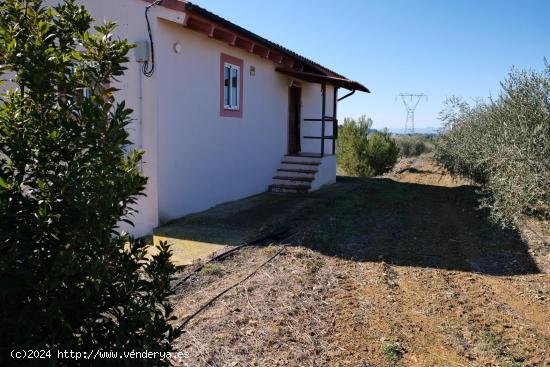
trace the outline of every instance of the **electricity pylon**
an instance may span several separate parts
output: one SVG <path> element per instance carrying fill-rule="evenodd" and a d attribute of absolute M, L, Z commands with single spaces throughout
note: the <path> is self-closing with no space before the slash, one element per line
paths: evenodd
<path fill-rule="evenodd" d="M 414 117 L 415 111 L 418 105 L 422 98 L 426 98 L 426 102 L 428 99 L 427 95 L 423 93 L 399 93 L 395 98 L 400 97 L 404 104 L 406 109 L 407 115 L 405 125 L 405 133 L 410 129 L 411 132 L 414 133 Z"/>

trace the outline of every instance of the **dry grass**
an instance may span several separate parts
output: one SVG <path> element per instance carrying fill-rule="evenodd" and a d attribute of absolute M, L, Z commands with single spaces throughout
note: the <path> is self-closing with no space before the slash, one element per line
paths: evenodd
<path fill-rule="evenodd" d="M 519 234 L 504 232 L 490 226 L 483 215 L 474 209 L 473 191 L 441 172 L 426 159 L 421 159 L 409 165 L 417 169 L 391 177 L 398 182 L 381 179 L 365 180 L 358 190 L 319 198 L 314 207 L 305 207 L 291 222 L 303 229 L 286 250 L 246 282 L 229 292 L 189 323 L 184 334 L 174 345 L 175 350 L 188 352 L 191 357 L 180 362 L 184 366 L 498 366 L 505 367 L 550 366 L 550 278 L 546 270 L 550 261 L 547 235 L 542 223 L 529 223 L 544 236 L 541 242 L 523 235 L 528 244 L 519 239 Z M 277 245 L 268 247 L 250 247 L 215 265 L 216 272 L 203 271 L 195 275 L 179 289 L 174 301 L 180 321 L 214 295 L 241 279 L 280 249 Z"/>

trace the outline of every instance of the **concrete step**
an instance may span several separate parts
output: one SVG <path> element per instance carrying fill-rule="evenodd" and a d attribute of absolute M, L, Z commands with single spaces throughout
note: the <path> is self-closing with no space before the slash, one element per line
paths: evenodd
<path fill-rule="evenodd" d="M 312 178 L 292 177 L 287 177 L 275 176 L 274 178 L 273 176 L 272 184 L 278 184 L 299 185 L 308 185 L 310 186 L 313 180 Z"/>
<path fill-rule="evenodd" d="M 273 184 L 269 186 L 269 191 L 271 192 L 288 193 L 306 193 L 310 190 L 310 186 L 302 185 L 303 186 L 296 185 L 274 184 Z"/>
<path fill-rule="evenodd" d="M 272 180 L 272 184 L 279 184 L 293 186 L 306 186 L 310 187 L 311 185 L 311 181 L 304 181 L 283 179 L 277 179 L 275 178 Z"/>
<path fill-rule="evenodd" d="M 318 157 L 298 156 L 292 155 L 285 155 L 284 160 L 285 161 L 298 162 L 302 163 L 303 162 L 321 163 L 322 162 L 322 158 Z"/>
<path fill-rule="evenodd" d="M 286 158 L 291 158 L 289 157 L 285 157 L 285 159 L 280 163 L 287 164 L 304 165 L 313 166 L 317 166 L 321 165 L 321 162 L 319 161 L 311 161 L 307 159 L 299 160 L 290 160 Z"/>
<path fill-rule="evenodd" d="M 297 174 L 310 174 L 314 175 L 319 171 L 316 169 L 300 169 L 290 168 L 282 169 L 284 168 L 279 168 L 278 170 L 278 174 L 284 173 Z"/>
<path fill-rule="evenodd" d="M 288 177 L 293 178 L 291 177 L 306 178 L 310 178 L 313 180 L 315 177 L 315 172 L 306 173 L 302 172 L 291 172 L 278 170 L 276 173 L 276 176 L 281 177 Z"/>
<path fill-rule="evenodd" d="M 294 170 L 309 171 L 313 171 L 317 172 L 318 165 L 307 164 L 297 163 L 298 162 L 288 163 L 283 161 L 280 166 L 279 169 L 288 170 Z"/>

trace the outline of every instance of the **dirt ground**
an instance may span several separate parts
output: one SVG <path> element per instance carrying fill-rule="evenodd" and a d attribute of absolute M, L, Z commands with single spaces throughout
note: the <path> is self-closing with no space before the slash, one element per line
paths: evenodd
<path fill-rule="evenodd" d="M 278 225 L 286 231 L 286 238 L 268 246 L 247 246 L 222 261 L 210 263 L 178 287 L 174 301 L 179 323 L 214 296 L 244 278 L 279 251 L 283 252 L 261 268 L 251 277 L 219 298 L 187 324 L 184 333 L 175 343 L 174 350 L 190 353 L 188 357 L 174 364 L 184 366 L 505 366 L 550 366 L 550 224 L 526 220 L 520 231 L 504 230 L 490 223 L 486 211 L 477 209 L 475 188 L 469 182 L 451 177 L 433 164 L 430 157 L 403 160 L 388 176 L 370 179 L 341 178 L 337 187 L 318 194 Z M 189 275 L 196 265 L 190 265 L 183 273 Z"/>

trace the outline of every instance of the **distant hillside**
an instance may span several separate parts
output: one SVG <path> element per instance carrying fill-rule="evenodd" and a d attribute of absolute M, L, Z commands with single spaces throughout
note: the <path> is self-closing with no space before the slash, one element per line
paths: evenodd
<path fill-rule="evenodd" d="M 419 134 L 438 134 L 440 129 L 441 128 L 429 127 L 425 127 L 423 128 L 415 128 L 415 129 L 414 133 Z M 396 129 L 390 128 L 389 131 L 390 132 L 394 134 L 411 134 L 410 130 L 405 131 L 405 129 Z"/>

